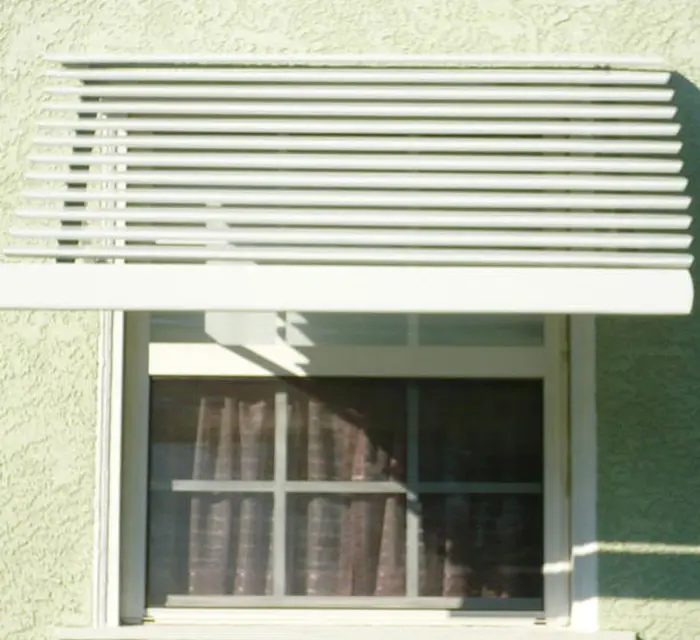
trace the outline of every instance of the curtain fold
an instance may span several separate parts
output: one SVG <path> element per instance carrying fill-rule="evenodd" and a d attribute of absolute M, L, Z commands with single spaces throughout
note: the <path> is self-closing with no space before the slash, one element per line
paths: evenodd
<path fill-rule="evenodd" d="M 295 594 L 320 596 L 385 595 L 405 596 L 405 523 L 404 499 L 398 496 L 375 494 L 316 494 L 294 497 L 289 526 L 292 532 L 292 544 L 295 551 L 303 544 L 303 552 L 291 555 Z M 397 476 L 403 467 L 400 448 L 404 424 L 401 401 L 397 404 L 367 383 L 340 381 L 300 385 L 292 400 L 292 444 L 289 455 L 294 459 L 305 459 L 305 464 L 297 464 L 294 471 L 298 479 L 313 481 L 337 481 L 365 483 Z"/>
<path fill-rule="evenodd" d="M 267 496 L 253 493 L 232 494 L 223 493 L 211 495 L 201 494 L 191 498 L 189 536 L 189 593 L 203 595 L 212 594 L 263 595 L 271 593 L 272 563 L 270 552 L 271 499 Z M 192 479 L 232 480 L 264 480 L 273 455 L 270 432 L 274 427 L 274 398 L 258 398 L 242 389 L 238 396 L 232 394 L 222 397 L 204 396 L 200 400 L 192 474 Z"/>

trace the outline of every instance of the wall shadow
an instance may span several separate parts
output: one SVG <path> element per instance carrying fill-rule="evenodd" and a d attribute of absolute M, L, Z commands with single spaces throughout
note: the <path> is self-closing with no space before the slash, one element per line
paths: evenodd
<path fill-rule="evenodd" d="M 603 547 L 599 555 L 599 595 L 609 599 L 624 598 L 647 600 L 696 600 L 700 597 L 700 306 L 696 301 L 694 312 L 686 317 L 597 317 L 598 501 L 598 539 Z M 694 263 L 691 270 L 694 283 L 700 282 L 699 238 L 700 234 L 700 89 L 681 74 L 672 74 L 670 85 L 674 90 L 677 122 L 681 125 L 683 172 L 688 181 L 687 193 L 693 198 L 690 208 Z"/>

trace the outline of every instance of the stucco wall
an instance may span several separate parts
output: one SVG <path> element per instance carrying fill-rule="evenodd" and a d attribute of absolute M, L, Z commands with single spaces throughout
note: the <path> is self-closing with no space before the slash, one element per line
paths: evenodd
<path fill-rule="evenodd" d="M 639 630 L 641 638 L 676 638 L 689 640 L 700 636 L 700 305 L 696 304 L 696 312 L 688 318 L 599 318 L 597 353 L 599 482 L 598 529 L 602 551 L 600 562 L 601 619 L 606 626 Z M 677 43 L 658 41 L 658 45 L 679 75 L 673 79 L 682 128 L 683 155 L 692 198 L 693 237 L 700 238 L 700 88 L 697 66 L 683 67 L 671 54 Z M 699 36 L 679 25 L 686 13 L 679 10 L 674 18 L 680 30 L 672 38 L 693 53 L 696 66 L 700 60 Z M 697 262 L 692 272 L 697 292 L 700 275 Z M 694 256 L 699 255 L 696 241 Z"/>
<path fill-rule="evenodd" d="M 464 53 L 510 52 L 645 53 L 665 56 L 671 67 L 700 84 L 700 1 L 687 0 L 243 0 L 207 3 L 188 0 L 0 0 L 0 237 L 5 233 L 18 200 L 29 143 L 37 119 L 44 52 L 359 52 Z M 601 562 L 602 622 L 604 627 L 637 629 L 647 639 L 691 638 L 700 631 L 700 595 L 700 533 L 700 430 L 696 427 L 700 414 L 700 345 L 697 318 L 678 320 L 602 319 L 599 323 L 600 538 L 619 550 L 606 552 Z M 96 314 L 0 314 L 0 639 L 37 640 L 47 637 L 51 626 L 89 625 L 92 533 L 93 457 L 98 324 Z M 690 85 L 684 99 L 695 104 L 698 115 L 688 123 L 686 152 L 696 173 L 699 168 L 700 105 Z"/>

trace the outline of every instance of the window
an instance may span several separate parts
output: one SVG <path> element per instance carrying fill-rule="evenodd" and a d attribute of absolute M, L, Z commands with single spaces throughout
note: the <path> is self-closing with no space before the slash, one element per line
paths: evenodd
<path fill-rule="evenodd" d="M 148 343 L 148 399 L 143 391 L 145 376 L 127 378 L 128 419 L 148 421 L 146 433 L 129 426 L 125 435 L 126 456 L 146 457 L 134 447 L 148 448 L 148 467 L 135 475 L 146 479 L 140 519 L 147 529 L 138 554 L 129 554 L 124 575 L 142 577 L 125 581 L 123 601 L 155 619 L 214 611 L 317 609 L 462 611 L 554 617 L 566 614 L 566 584 L 552 567 L 567 561 L 562 448 L 565 432 L 561 370 L 562 322 L 541 317 L 329 314 L 191 314 L 156 314 L 126 327 L 140 326 L 141 345 L 131 347 L 132 357 Z"/>

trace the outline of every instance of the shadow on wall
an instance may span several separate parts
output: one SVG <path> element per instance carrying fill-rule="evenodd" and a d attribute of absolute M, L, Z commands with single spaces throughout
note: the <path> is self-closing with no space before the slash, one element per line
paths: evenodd
<path fill-rule="evenodd" d="M 696 301 L 694 314 L 680 318 L 638 318 L 602 317 L 597 319 L 598 460 L 598 538 L 602 548 L 599 557 L 599 585 L 601 597 L 612 598 L 693 600 L 700 598 L 700 370 L 700 307 Z M 684 77 L 674 73 L 671 78 L 681 131 L 684 172 L 689 182 L 695 262 L 692 269 L 694 283 L 700 281 L 700 152 L 700 89 Z"/>
<path fill-rule="evenodd" d="M 684 165 L 684 174 L 688 180 L 688 194 L 692 199 L 690 213 L 692 217 L 691 230 L 693 237 L 697 238 L 700 230 L 700 175 L 700 88 L 684 76 L 673 72 L 671 76 L 670 85 L 674 91 L 674 104 L 677 109 L 676 121 L 681 125 L 680 137 L 682 144 L 681 155 Z M 698 242 L 693 244 L 696 258 L 693 268 L 693 279 L 697 282 L 700 265 L 698 258 Z"/>

